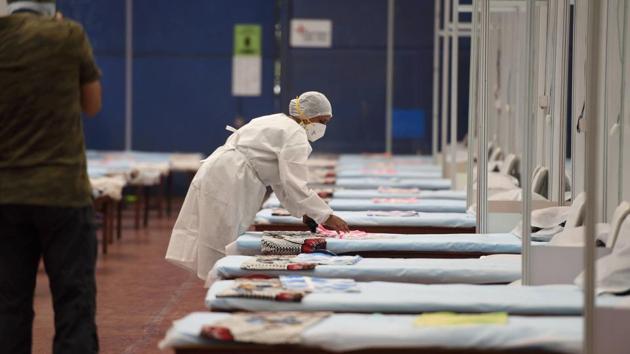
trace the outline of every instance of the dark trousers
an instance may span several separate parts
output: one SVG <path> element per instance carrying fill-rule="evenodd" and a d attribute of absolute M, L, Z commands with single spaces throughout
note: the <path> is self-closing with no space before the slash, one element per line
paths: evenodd
<path fill-rule="evenodd" d="M 33 300 L 39 261 L 43 258 L 45 269 L 49 277 L 55 315 L 55 334 L 53 346 L 53 354 L 86 354 L 98 352 L 98 341 L 95 321 L 96 301 L 95 267 L 97 247 L 92 207 L 77 208 L 18 205 L 0 205 L 0 352 L 10 354 L 30 354 L 32 346 Z"/>

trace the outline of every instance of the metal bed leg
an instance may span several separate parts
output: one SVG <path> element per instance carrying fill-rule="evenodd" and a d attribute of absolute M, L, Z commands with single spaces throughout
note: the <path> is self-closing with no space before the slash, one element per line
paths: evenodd
<path fill-rule="evenodd" d="M 148 226 L 149 211 L 150 203 L 150 187 L 148 186 L 144 186 L 144 211 L 143 226 L 146 227 Z"/>

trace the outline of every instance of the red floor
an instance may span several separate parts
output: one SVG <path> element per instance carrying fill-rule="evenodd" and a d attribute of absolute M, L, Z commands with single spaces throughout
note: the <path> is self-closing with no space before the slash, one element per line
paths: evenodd
<path fill-rule="evenodd" d="M 164 256 L 168 243 L 171 229 L 176 217 L 176 212 L 172 218 L 159 219 L 152 215 L 148 229 L 135 230 L 132 225 L 133 219 L 131 213 L 125 216 L 122 240 L 116 241 L 111 246 L 107 255 L 99 254 L 97 269 L 98 303 L 97 316 L 101 353 L 112 354 L 164 353 L 157 348 L 157 344 L 173 321 L 191 312 L 204 310 L 203 301 L 205 293 L 203 282 L 189 273 L 166 262 Z M 51 353 L 54 331 L 52 307 L 47 278 L 44 272 L 40 271 L 35 297 L 35 313 L 33 353 L 38 354 Z"/>

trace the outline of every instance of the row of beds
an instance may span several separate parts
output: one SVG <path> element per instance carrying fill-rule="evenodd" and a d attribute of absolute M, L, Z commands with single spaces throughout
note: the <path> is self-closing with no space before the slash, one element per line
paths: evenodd
<path fill-rule="evenodd" d="M 88 150 L 86 154 L 87 160 L 87 169 L 92 189 L 92 194 L 95 208 L 101 216 L 102 236 L 101 241 L 103 254 L 107 254 L 109 245 L 122 237 L 122 217 L 124 206 L 128 202 L 134 206 L 134 224 L 136 229 L 148 226 L 150 210 L 156 210 L 159 218 L 165 214 L 170 216 L 172 208 L 172 199 L 173 179 L 175 174 L 182 174 L 191 179 L 200 166 L 201 154 L 195 153 L 170 153 L 127 151 L 104 151 Z"/>
<path fill-rule="evenodd" d="M 475 216 L 466 210 L 465 193 L 450 190 L 450 181 L 439 178 L 441 171 L 424 157 L 389 157 L 354 155 L 342 155 L 338 160 L 316 159 L 312 161 L 315 188 L 323 188 L 336 214 L 345 219 L 351 227 L 374 234 L 387 233 L 383 238 L 349 239 L 327 238 L 326 250 L 338 255 L 359 255 L 365 258 L 352 265 L 325 265 L 301 271 L 243 269 L 242 264 L 261 254 L 261 241 L 265 231 L 306 230 L 299 218 L 272 215 L 280 206 L 272 195 L 258 214 L 252 231 L 243 235 L 226 248 L 228 255 L 217 262 L 208 277 L 205 304 L 210 311 L 193 313 L 174 322 L 160 344 L 161 349 L 171 348 L 178 354 L 222 353 L 330 353 L 334 352 L 379 353 L 579 353 L 582 345 L 582 290 L 573 284 L 522 287 L 517 285 L 521 275 L 521 239 L 514 233 L 474 234 Z M 326 317 L 303 330 L 291 344 L 248 343 L 202 336 L 203 328 L 230 318 L 234 313 L 247 312 L 254 316 L 263 312 L 284 313 L 288 311 L 308 313 L 330 312 Z M 309 293 L 299 302 L 272 301 L 265 299 L 218 296 L 245 278 L 278 277 L 290 274 L 319 278 L 355 280 L 360 292 L 346 293 Z M 502 325 L 414 326 L 419 314 L 442 312 L 465 314 L 502 312 L 508 314 L 509 320 Z M 545 225 L 550 229 L 571 231 L 580 227 L 584 211 L 583 199 L 577 198 L 570 207 L 555 208 L 557 225 Z M 630 236 L 622 233 L 620 227 L 610 226 L 601 232 L 607 248 L 628 243 L 619 241 Z M 624 306 L 630 297 L 604 294 L 597 298 L 599 306 L 609 307 Z M 537 228 L 532 240 L 542 245 L 553 240 L 553 234 Z M 621 225 L 630 211 L 630 206 L 624 204 L 613 218 L 610 225 Z M 416 211 L 415 216 L 375 216 L 372 211 Z"/>

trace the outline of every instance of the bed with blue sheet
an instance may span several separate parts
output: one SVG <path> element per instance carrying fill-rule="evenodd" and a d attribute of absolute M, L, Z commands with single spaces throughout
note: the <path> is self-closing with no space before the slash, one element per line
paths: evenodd
<path fill-rule="evenodd" d="M 420 199 L 412 197 L 398 198 L 387 198 L 383 197 L 370 199 L 347 199 L 334 197 L 330 200 L 328 204 L 334 211 L 363 211 L 382 210 L 386 211 L 405 210 L 409 210 L 421 212 L 456 213 L 464 213 L 467 209 L 466 200 L 436 199 Z M 271 198 L 262 206 L 265 208 L 277 208 L 282 206 L 277 198 Z"/>
<path fill-rule="evenodd" d="M 441 234 L 437 235 L 425 234 L 370 234 L 365 238 L 326 238 L 326 250 L 341 255 L 345 254 L 360 255 L 366 257 L 386 257 L 390 258 L 405 257 L 438 258 L 473 258 L 491 254 L 520 254 L 522 242 L 520 238 L 510 233 L 497 233 L 493 234 Z M 235 242 L 227 246 L 226 250 L 228 255 L 247 255 L 251 256 L 261 254 L 261 248 L 262 232 L 247 232 L 237 238 Z"/>
<path fill-rule="evenodd" d="M 233 280 L 216 281 L 209 289 L 205 299 L 206 306 L 211 310 L 230 311 L 323 311 L 358 313 L 400 313 L 445 312 L 470 313 L 505 312 L 516 315 L 577 316 L 582 315 L 584 294 L 580 288 L 574 285 L 515 286 L 497 285 L 437 284 L 430 285 L 388 282 L 356 282 L 359 292 L 332 293 L 320 292 L 309 293 L 299 302 L 273 301 L 250 298 L 224 297 L 216 296 L 235 285 Z M 630 300 L 630 296 L 617 296 L 610 294 L 601 294 L 597 300 L 599 306 L 614 306 Z"/>
<path fill-rule="evenodd" d="M 385 213 L 365 211 L 342 211 L 334 213 L 346 221 L 351 228 L 374 233 L 426 234 L 457 233 L 471 233 L 475 232 L 476 219 L 472 214 L 464 213 L 413 213 L 404 214 L 409 216 L 399 216 L 395 213 Z M 275 216 L 273 209 L 262 209 L 256 214 L 254 226 L 255 231 L 279 230 L 284 231 L 308 231 L 307 226 L 303 224 L 301 219 L 290 216 Z"/>
<path fill-rule="evenodd" d="M 418 315 L 350 314 L 333 314 L 308 328 L 300 334 L 298 345 L 277 345 L 228 343 L 200 338 L 201 326 L 211 325 L 217 321 L 227 318 L 231 314 L 200 312 L 191 314 L 182 319 L 175 321 L 160 344 L 161 349 L 174 349 L 177 354 L 227 353 L 274 353 L 278 354 L 299 353 L 318 354 L 335 353 L 351 351 L 355 354 L 381 353 L 482 354 L 517 353 L 542 354 L 576 354 L 581 351 L 582 341 L 582 318 L 578 316 L 557 316 L 537 317 L 509 316 L 507 323 L 500 325 L 432 326 L 417 326 Z"/>
<path fill-rule="evenodd" d="M 339 169 L 335 172 L 336 178 L 360 178 L 364 177 L 375 178 L 404 178 L 427 179 L 436 179 L 442 177 L 442 172 L 440 167 L 434 169 L 432 165 L 431 168 L 413 169 L 389 169 L 367 168 L 359 168 Z"/>
<path fill-rule="evenodd" d="M 391 177 L 387 178 L 367 177 L 355 177 L 353 178 L 337 178 L 335 184 L 336 187 L 350 189 L 376 189 L 382 187 L 405 188 L 416 188 L 426 190 L 447 190 L 451 189 L 451 179 L 435 178 L 401 178 Z"/>
<path fill-rule="evenodd" d="M 415 192 L 411 192 L 404 190 L 399 191 L 393 190 L 389 191 L 386 189 L 337 189 L 332 191 L 332 195 L 334 198 L 347 199 L 361 199 L 384 198 L 410 198 L 435 199 L 466 200 L 466 191 L 440 190 L 430 191 L 418 190 Z"/>
<path fill-rule="evenodd" d="M 242 264 L 247 261 L 252 261 L 256 257 L 246 256 L 227 256 L 217 261 L 208 276 L 207 285 L 217 280 L 230 279 L 258 275 L 277 277 L 283 275 L 299 275 L 323 278 L 346 278 L 358 281 L 393 281 L 411 283 L 435 284 L 439 283 L 484 284 L 505 284 L 521 279 L 521 260 L 520 255 L 493 255 L 476 258 L 452 259 L 426 258 L 363 258 L 355 264 L 349 265 L 318 265 L 314 270 L 254 270 L 242 269 Z"/>

